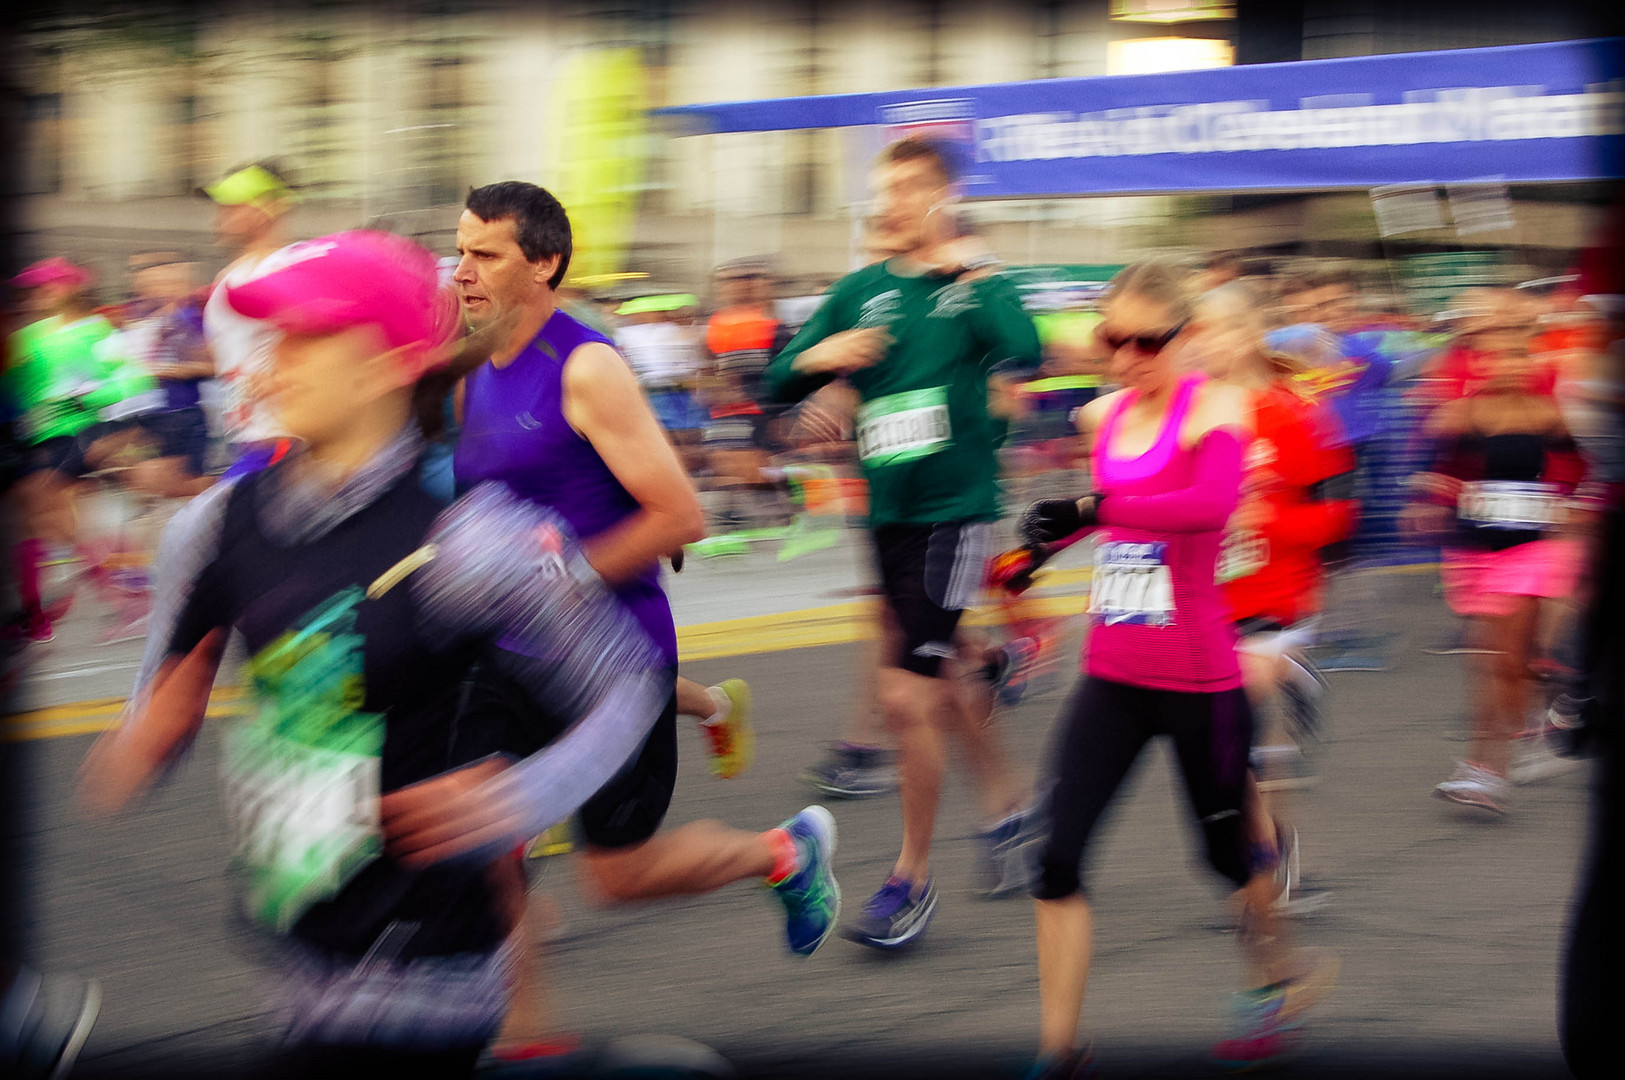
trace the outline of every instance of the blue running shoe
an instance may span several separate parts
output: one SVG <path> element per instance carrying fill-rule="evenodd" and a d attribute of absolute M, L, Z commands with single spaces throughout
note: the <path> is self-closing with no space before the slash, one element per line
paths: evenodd
<path fill-rule="evenodd" d="M 1010 640 L 1001 648 L 999 660 L 992 665 L 992 688 L 1000 704 L 1010 707 L 1020 704 L 1042 650 L 1041 641 L 1029 635 Z"/>
<path fill-rule="evenodd" d="M 1027 893 L 1036 872 L 1036 857 L 1042 837 L 1037 814 L 1030 810 L 1019 810 L 979 835 L 982 867 L 982 894 L 989 899 Z"/>
<path fill-rule="evenodd" d="M 1023 1075 L 1023 1080 L 1084 1080 L 1097 1074 L 1091 1045 L 1057 1055 L 1048 1055 L 1038 1058 Z"/>
<path fill-rule="evenodd" d="M 934 912 L 938 896 L 932 879 L 927 879 L 916 895 L 916 885 L 908 880 L 892 877 L 866 902 L 862 915 L 856 923 L 843 929 L 843 935 L 855 942 L 878 949 L 895 949 L 910 943 L 923 933 Z"/>
<path fill-rule="evenodd" d="M 782 825 L 796 843 L 800 858 L 800 870 L 772 887 L 785 908 L 787 941 L 792 953 L 809 956 L 824 943 L 837 924 L 841 907 L 841 892 L 832 871 L 832 862 L 836 844 L 836 827 L 832 815 L 822 806 L 814 805 L 806 808 Z"/>

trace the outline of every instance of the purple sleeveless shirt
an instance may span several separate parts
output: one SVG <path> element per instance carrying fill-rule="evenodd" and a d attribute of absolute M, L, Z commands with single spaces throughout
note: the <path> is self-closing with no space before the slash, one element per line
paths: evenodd
<path fill-rule="evenodd" d="M 555 311 L 535 339 L 504 369 L 486 362 L 466 378 L 464 417 L 454 457 L 454 473 L 459 491 L 489 479 L 502 482 L 522 498 L 554 508 L 584 541 L 615 526 L 640 508 L 590 444 L 569 425 L 562 412 L 562 369 L 567 358 L 580 344 L 612 341 L 559 309 Z M 669 603 L 660 585 L 658 566 L 652 565 L 616 592 L 673 666 L 677 660 L 675 629 Z"/>

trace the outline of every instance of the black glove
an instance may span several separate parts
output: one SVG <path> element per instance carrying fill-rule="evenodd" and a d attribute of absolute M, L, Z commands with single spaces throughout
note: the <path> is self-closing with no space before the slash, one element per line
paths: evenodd
<path fill-rule="evenodd" d="M 1019 525 L 1022 539 L 1029 544 L 1045 544 L 1059 541 L 1097 523 L 1098 497 L 1091 496 L 1081 511 L 1077 500 L 1064 499 L 1039 501 L 1029 507 Z"/>

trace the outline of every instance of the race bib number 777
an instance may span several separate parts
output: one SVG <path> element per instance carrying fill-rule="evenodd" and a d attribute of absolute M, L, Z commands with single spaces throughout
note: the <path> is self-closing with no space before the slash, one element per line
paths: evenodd
<path fill-rule="evenodd" d="M 1107 625 L 1126 624 L 1166 627 L 1174 624 L 1175 612 L 1171 573 L 1166 561 L 1166 542 L 1105 542 L 1096 545 L 1088 612 L 1099 617 Z"/>

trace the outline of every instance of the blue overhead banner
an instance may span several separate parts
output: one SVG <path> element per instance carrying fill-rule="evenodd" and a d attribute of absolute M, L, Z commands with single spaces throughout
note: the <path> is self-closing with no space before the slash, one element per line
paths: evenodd
<path fill-rule="evenodd" d="M 934 129 L 967 145 L 965 193 L 974 198 L 1194 191 L 1365 188 L 1395 183 L 1548 182 L 1620 177 L 1625 138 L 1625 69 L 1620 38 L 1245 66 L 1155 75 L 1046 80 L 992 85 L 682 106 L 655 111 L 679 121 L 685 134 L 876 126 L 902 131 Z"/>

